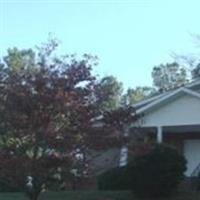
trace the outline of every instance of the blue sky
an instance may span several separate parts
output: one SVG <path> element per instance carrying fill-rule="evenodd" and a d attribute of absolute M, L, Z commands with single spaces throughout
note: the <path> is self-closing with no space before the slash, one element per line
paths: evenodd
<path fill-rule="evenodd" d="M 196 51 L 192 34 L 200 34 L 200 26 L 199 24 L 200 14 L 199 10 L 200 6 L 200 0 L 72 0 L 20 0 L 0 0 L 0 56 L 4 55 L 7 48 L 15 46 L 22 48 L 32 47 L 46 40 L 50 32 L 62 42 L 60 49 L 60 53 L 75 53 L 79 54 L 86 53 L 91 53 L 100 57 L 100 65 L 94 70 L 102 76 L 111 74 L 115 76 L 124 83 L 125 88 L 140 85 L 152 85 L 151 72 L 153 66 L 161 63 L 170 62 L 172 59 L 170 55 L 174 52 L 180 54 Z"/>

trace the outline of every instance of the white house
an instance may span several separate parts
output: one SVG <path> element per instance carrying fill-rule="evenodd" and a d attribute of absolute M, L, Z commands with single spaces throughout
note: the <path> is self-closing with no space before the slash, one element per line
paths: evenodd
<path fill-rule="evenodd" d="M 175 145 L 179 151 L 182 152 L 187 160 L 187 170 L 185 174 L 187 176 L 196 176 L 200 170 L 200 80 L 198 80 L 185 86 L 153 97 L 135 104 L 136 113 L 144 115 L 143 116 L 140 121 L 141 128 L 147 133 L 152 136 L 156 138 L 157 142 L 160 143 L 164 142 Z"/>

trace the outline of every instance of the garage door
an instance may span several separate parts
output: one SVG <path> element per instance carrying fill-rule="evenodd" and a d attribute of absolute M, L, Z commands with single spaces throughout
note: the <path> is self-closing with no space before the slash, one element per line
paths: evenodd
<path fill-rule="evenodd" d="M 199 164 L 200 164 L 200 140 L 185 140 L 184 143 L 184 154 L 187 161 L 187 170 L 185 174 L 187 176 L 191 176 L 191 175 Z"/>

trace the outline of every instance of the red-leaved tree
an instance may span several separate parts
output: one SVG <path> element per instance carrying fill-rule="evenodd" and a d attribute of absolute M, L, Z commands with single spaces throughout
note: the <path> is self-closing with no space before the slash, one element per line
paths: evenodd
<path fill-rule="evenodd" d="M 87 162 L 87 152 L 92 149 L 96 150 L 110 147 L 113 145 L 121 145 L 123 134 L 123 127 L 129 123 L 137 119 L 133 109 L 127 108 L 121 108 L 116 112 L 102 113 L 97 103 L 97 99 L 95 95 L 95 76 L 92 75 L 92 67 L 95 61 L 94 57 L 85 54 L 82 59 L 77 59 L 73 56 L 63 58 L 53 57 L 52 53 L 57 45 L 54 40 L 51 43 L 40 49 L 38 54 L 30 50 L 28 51 L 10 50 L 10 54 L 0 66 L 0 128 L 1 132 L 0 143 L 0 181 L 10 185 L 14 188 L 21 186 L 31 200 L 37 200 L 42 190 L 48 188 L 49 183 L 56 180 L 60 183 L 70 177 L 72 170 L 80 159 L 82 163 Z M 84 167 L 89 167 L 85 163 Z"/>

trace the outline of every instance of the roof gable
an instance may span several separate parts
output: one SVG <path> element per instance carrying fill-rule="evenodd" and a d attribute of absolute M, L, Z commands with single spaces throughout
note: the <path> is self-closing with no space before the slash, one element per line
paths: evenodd
<path fill-rule="evenodd" d="M 192 96 L 199 99 L 200 101 L 200 93 L 198 93 L 187 88 L 181 87 L 183 88 L 180 88 L 172 92 L 165 94 L 167 95 L 160 96 L 160 98 L 158 98 L 146 105 L 138 109 L 136 112 L 139 114 L 152 110 L 157 107 L 160 106 L 165 103 L 171 100 L 173 100 L 173 99 L 183 95 L 186 94 L 190 96 Z"/>
<path fill-rule="evenodd" d="M 199 124 L 200 99 L 195 96 L 191 95 L 187 93 L 181 93 L 182 96 L 178 96 L 177 95 L 175 99 L 169 99 L 160 105 L 156 106 L 149 110 L 145 112 L 141 122 L 141 126 L 145 127 L 166 126 L 176 126 L 191 125 L 195 125 Z"/>

